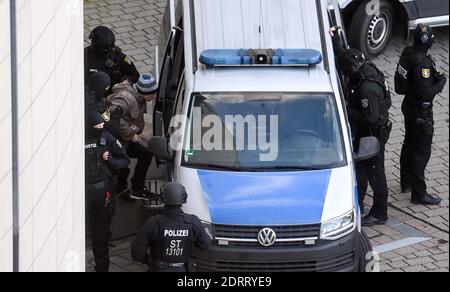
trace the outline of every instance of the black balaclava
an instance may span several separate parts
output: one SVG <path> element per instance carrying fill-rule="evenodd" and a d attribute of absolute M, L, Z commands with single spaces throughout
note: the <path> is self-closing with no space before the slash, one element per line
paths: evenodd
<path fill-rule="evenodd" d="M 103 72 L 97 72 L 92 75 L 89 81 L 89 89 L 96 98 L 101 99 L 106 98 L 108 94 L 110 91 L 111 83 L 111 79 L 109 75 Z"/>
<path fill-rule="evenodd" d="M 426 52 L 433 46 L 435 36 L 431 27 L 429 26 L 425 26 L 421 24 L 419 24 L 415 29 L 413 33 L 414 37 L 414 46 L 415 48 L 420 50 Z"/>
<path fill-rule="evenodd" d="M 90 40 L 91 38 L 91 48 L 93 48 L 95 52 L 99 54 L 100 55 L 107 55 L 115 46 L 115 36 L 113 32 L 108 28 L 104 26 L 97 26 L 91 33 L 89 37 Z"/>
<path fill-rule="evenodd" d="M 99 125 L 105 122 L 100 112 L 93 110 L 89 108 L 86 113 L 86 122 L 85 120 L 86 126 L 86 136 L 88 137 L 95 138 L 100 137 L 100 136 L 104 131 L 104 129 L 98 129 L 94 127 L 98 125 Z"/>
<path fill-rule="evenodd" d="M 338 63 L 343 74 L 347 77 L 351 79 L 360 78 L 361 74 L 360 70 L 363 65 L 365 61 L 364 56 L 362 52 L 356 49 L 348 49 L 338 57 Z"/>

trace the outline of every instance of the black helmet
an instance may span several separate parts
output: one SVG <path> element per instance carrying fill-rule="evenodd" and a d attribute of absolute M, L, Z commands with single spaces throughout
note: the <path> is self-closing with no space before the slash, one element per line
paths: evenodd
<path fill-rule="evenodd" d="M 435 36 L 431 27 L 430 26 L 426 26 L 422 24 L 418 24 L 414 31 L 413 36 L 414 34 L 414 40 L 416 45 L 420 45 L 428 47 L 428 48 L 431 47 L 434 41 Z"/>
<path fill-rule="evenodd" d="M 91 41 L 91 46 L 97 51 L 105 53 L 109 52 L 109 51 L 115 47 L 115 36 L 113 32 L 108 28 L 104 26 L 97 26 L 91 33 L 89 37 Z"/>
<path fill-rule="evenodd" d="M 350 77 L 359 71 L 359 70 L 362 66 L 364 64 L 365 60 L 364 54 L 360 51 L 356 49 L 350 49 L 348 50 L 347 50 L 338 57 L 338 63 L 341 69 L 345 76 Z"/>
<path fill-rule="evenodd" d="M 95 97 L 100 98 L 105 98 L 109 91 L 111 86 L 111 79 L 109 75 L 105 73 L 100 71 L 101 72 L 97 72 L 92 75 L 89 81 L 89 90 L 93 93 Z"/>
<path fill-rule="evenodd" d="M 161 191 L 162 199 L 166 207 L 169 206 L 181 206 L 187 202 L 187 198 L 188 196 L 185 187 L 177 183 L 169 183 L 164 185 L 161 189 Z"/>
<path fill-rule="evenodd" d="M 90 106 L 88 105 L 85 116 L 86 121 L 85 124 L 85 133 L 86 137 L 95 138 L 99 138 L 105 130 L 102 128 L 97 128 L 95 127 L 99 125 L 105 123 L 104 119 L 101 113 L 94 109 Z"/>

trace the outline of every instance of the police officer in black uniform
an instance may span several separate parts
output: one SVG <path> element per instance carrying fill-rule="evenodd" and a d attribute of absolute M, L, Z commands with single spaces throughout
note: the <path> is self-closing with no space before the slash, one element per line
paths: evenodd
<path fill-rule="evenodd" d="M 125 55 L 119 47 L 115 46 L 115 41 L 116 41 L 114 33 L 108 28 L 103 26 L 99 26 L 92 31 L 89 37 L 91 41 L 91 45 L 85 49 L 85 80 L 88 81 L 93 74 L 101 71 L 107 73 L 111 79 L 111 86 L 121 82 L 126 79 L 130 79 L 133 83 L 137 81 L 140 75 L 134 64 L 127 55 Z"/>
<path fill-rule="evenodd" d="M 120 139 L 120 120 L 123 116 L 123 112 L 119 107 L 112 112 L 110 112 L 106 97 L 107 97 L 111 87 L 111 80 L 110 76 L 103 72 L 96 72 L 91 76 L 86 89 L 85 108 L 89 108 L 95 111 L 100 112 L 104 120 L 105 124 L 104 128 L 117 139 Z"/>
<path fill-rule="evenodd" d="M 367 226 L 384 224 L 388 218 L 388 195 L 389 195 L 385 170 L 385 146 L 389 139 L 392 128 L 392 124 L 389 118 L 389 110 L 392 104 L 390 91 L 385 80 L 385 75 L 373 64 L 366 61 L 363 54 L 359 50 L 342 48 L 334 36 L 335 49 L 337 56 L 338 65 L 347 81 L 347 94 L 348 112 L 355 144 L 355 150 L 359 147 L 358 143 L 361 138 L 369 136 L 374 136 L 378 138 L 381 148 L 379 153 L 375 158 L 365 161 L 356 163 L 356 169 L 360 206 L 364 207 L 363 203 L 367 192 L 369 182 L 374 192 L 374 201 L 373 206 L 367 216 L 362 219 L 362 225 Z M 331 29 L 330 32 L 335 33 Z"/>
<path fill-rule="evenodd" d="M 132 245 L 132 257 L 134 261 L 144 263 L 150 266 L 151 271 L 158 272 L 187 272 L 193 244 L 199 249 L 206 250 L 211 246 L 211 239 L 205 230 L 199 219 L 196 216 L 184 214 L 180 207 L 187 201 L 187 194 L 185 188 L 177 183 L 168 183 L 162 188 L 161 192 L 165 206 L 165 211 L 163 215 L 159 215 L 151 218 L 141 230 Z"/>
<path fill-rule="evenodd" d="M 428 50 L 432 47 L 435 37 L 431 27 L 419 24 L 414 32 L 414 45 L 405 49 L 402 53 L 395 77 L 395 85 L 397 94 L 406 95 L 402 105 L 402 110 L 405 120 L 405 139 L 401 155 L 401 182 L 402 192 L 406 193 L 411 190 L 412 198 L 412 202 L 417 204 L 436 205 L 440 204 L 441 200 L 438 196 L 428 194 L 425 179 L 425 170 L 431 156 L 433 136 L 434 132 L 433 101 L 437 94 L 443 91 L 447 78 L 442 74 L 437 71 L 435 64 L 428 52 Z"/>
<path fill-rule="evenodd" d="M 85 161 L 86 167 L 85 174 L 86 184 L 85 188 L 86 192 L 86 217 L 87 229 L 90 233 L 92 240 L 92 247 L 95 259 L 96 269 L 97 272 L 108 272 L 110 263 L 109 256 L 109 249 L 111 234 L 110 227 L 115 208 L 114 184 L 113 179 L 115 171 L 127 167 L 130 162 L 125 150 L 117 139 L 104 130 L 104 119 L 101 113 L 88 107 L 86 113 Z"/>

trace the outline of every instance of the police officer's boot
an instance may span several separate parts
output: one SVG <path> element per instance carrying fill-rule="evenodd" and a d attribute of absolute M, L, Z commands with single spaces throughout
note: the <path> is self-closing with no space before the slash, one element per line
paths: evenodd
<path fill-rule="evenodd" d="M 144 189 L 137 190 L 133 190 L 130 195 L 131 198 L 137 200 L 148 201 L 150 200 L 150 196 L 152 196 L 152 194 L 147 188 L 147 187 L 142 188 Z"/>
<path fill-rule="evenodd" d="M 441 203 L 442 199 L 434 195 L 432 195 L 426 194 L 426 195 L 419 197 L 413 197 L 411 201 L 413 204 L 430 205 L 438 205 Z"/>
<path fill-rule="evenodd" d="M 387 221 L 387 219 L 379 219 L 371 215 L 368 215 L 362 219 L 361 222 L 362 226 L 367 227 L 371 227 L 377 225 L 385 225 Z"/>

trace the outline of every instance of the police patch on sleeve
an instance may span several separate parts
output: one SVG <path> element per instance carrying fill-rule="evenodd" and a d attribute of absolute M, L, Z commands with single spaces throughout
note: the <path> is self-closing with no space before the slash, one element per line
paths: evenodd
<path fill-rule="evenodd" d="M 102 117 L 105 122 L 109 122 L 111 118 L 111 115 L 109 111 L 107 111 L 103 113 L 102 116 Z"/>
<path fill-rule="evenodd" d="M 425 79 L 429 79 L 431 76 L 431 71 L 432 70 L 428 69 L 423 68 L 422 71 L 422 75 Z"/>
<path fill-rule="evenodd" d="M 363 99 L 361 100 L 362 106 L 364 109 L 368 109 L 369 107 L 369 100 L 367 99 Z"/>
<path fill-rule="evenodd" d="M 126 63 L 129 65 L 131 65 L 132 64 L 130 59 L 129 56 L 125 56 L 124 61 Z"/>

